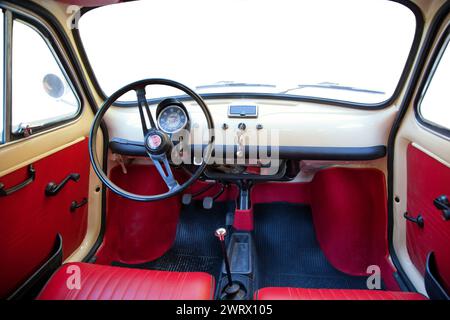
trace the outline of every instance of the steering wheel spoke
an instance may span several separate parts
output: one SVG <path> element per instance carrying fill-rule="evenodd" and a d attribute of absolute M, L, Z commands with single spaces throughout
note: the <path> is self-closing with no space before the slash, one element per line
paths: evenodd
<path fill-rule="evenodd" d="M 166 184 L 169 189 L 169 191 L 174 191 L 177 187 L 178 189 L 179 185 L 173 174 L 170 164 L 167 158 L 166 154 L 158 155 L 150 155 L 149 153 L 149 155 L 153 162 L 158 172 Z"/>
<path fill-rule="evenodd" d="M 136 89 L 135 89 L 137 97 L 138 106 L 140 118 L 144 136 L 145 138 L 145 136 L 151 128 L 156 128 L 155 122 L 154 121 L 147 101 L 145 87 L 140 87 Z M 147 122 L 145 116 L 146 115 L 149 121 L 149 123 L 150 127 L 147 127 Z M 145 114 L 144 112 L 145 109 Z"/>

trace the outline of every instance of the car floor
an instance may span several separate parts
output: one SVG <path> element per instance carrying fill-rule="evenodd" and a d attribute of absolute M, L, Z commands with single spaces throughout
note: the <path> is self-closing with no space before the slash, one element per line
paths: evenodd
<path fill-rule="evenodd" d="M 222 260 L 220 243 L 214 235 L 214 232 L 217 228 L 225 226 L 227 212 L 234 212 L 234 204 L 231 202 L 216 202 L 211 210 L 203 209 L 201 201 L 194 201 L 188 206 L 184 206 L 180 215 L 180 219 L 177 228 L 176 237 L 173 246 L 161 257 L 155 260 L 140 264 L 131 265 L 113 261 L 112 265 L 146 269 L 187 272 L 206 272 L 214 276 L 218 282 L 219 279 Z"/>
<path fill-rule="evenodd" d="M 255 225 L 254 236 L 259 272 L 258 287 L 283 287 L 320 288 L 366 289 L 366 277 L 350 276 L 335 269 L 327 260 L 316 239 L 310 206 L 300 204 L 277 203 L 267 203 L 254 205 Z"/>
<path fill-rule="evenodd" d="M 329 263 L 320 248 L 315 235 L 311 211 L 308 205 L 284 203 L 278 203 L 254 204 L 255 228 L 253 232 L 256 260 L 256 280 L 254 284 L 255 289 L 264 287 L 275 286 L 285 287 L 362 289 L 366 288 L 366 277 L 348 275 L 337 270 Z M 212 210 L 203 209 L 200 202 L 195 201 L 188 206 L 183 207 L 177 229 L 176 238 L 172 248 L 160 258 L 145 263 L 131 265 L 113 261 L 112 265 L 146 269 L 176 271 L 195 271 L 211 273 L 219 281 L 222 262 L 220 244 L 214 234 L 215 229 L 226 225 L 227 213 L 234 210 L 234 202 L 216 202 Z"/>

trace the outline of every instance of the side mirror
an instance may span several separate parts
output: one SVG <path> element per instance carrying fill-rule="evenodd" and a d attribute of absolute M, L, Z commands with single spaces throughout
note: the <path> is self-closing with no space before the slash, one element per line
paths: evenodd
<path fill-rule="evenodd" d="M 62 97 L 64 95 L 65 91 L 65 87 L 64 83 L 61 79 L 61 78 L 54 74 L 48 74 L 44 76 L 43 81 L 43 87 L 47 94 L 53 98 L 58 99 Z"/>

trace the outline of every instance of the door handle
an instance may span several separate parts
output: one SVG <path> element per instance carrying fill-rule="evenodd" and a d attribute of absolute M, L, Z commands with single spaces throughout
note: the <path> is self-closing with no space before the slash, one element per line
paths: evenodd
<path fill-rule="evenodd" d="M 83 198 L 80 202 L 74 201 L 73 200 L 70 207 L 70 211 L 73 212 L 86 204 L 87 204 L 88 201 L 87 198 Z"/>
<path fill-rule="evenodd" d="M 447 221 L 450 220 L 450 203 L 448 198 L 446 195 L 442 195 L 433 200 L 434 205 L 437 209 L 442 211 L 443 218 Z"/>
<path fill-rule="evenodd" d="M 421 214 L 417 214 L 419 215 L 415 218 L 412 217 L 408 215 L 408 212 L 405 212 L 403 216 L 404 216 L 405 219 L 416 224 L 421 228 L 425 227 L 424 226 L 424 220 Z"/>
<path fill-rule="evenodd" d="M 58 184 L 51 182 L 46 186 L 45 193 L 48 196 L 54 196 L 58 194 L 67 183 L 70 180 L 76 182 L 80 179 L 80 174 L 76 173 L 70 173 L 64 180 Z"/>
<path fill-rule="evenodd" d="M 15 192 L 20 190 L 28 185 L 34 181 L 36 173 L 34 168 L 32 164 L 30 164 L 28 168 L 28 174 L 29 176 L 26 180 L 19 184 L 8 189 L 4 189 L 4 184 L 0 183 L 0 197 L 8 196 L 9 195 Z"/>

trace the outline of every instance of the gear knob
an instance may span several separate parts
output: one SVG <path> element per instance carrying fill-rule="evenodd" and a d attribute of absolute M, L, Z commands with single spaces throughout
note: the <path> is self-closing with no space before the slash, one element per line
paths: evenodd
<path fill-rule="evenodd" d="M 227 232 L 225 228 L 220 228 L 215 231 L 215 235 L 220 241 L 224 241 L 225 237 L 227 234 Z"/>

